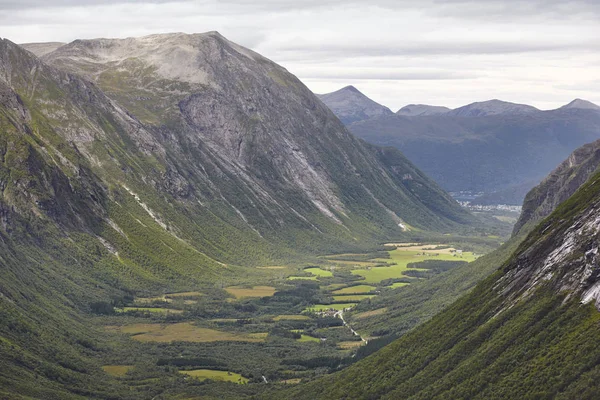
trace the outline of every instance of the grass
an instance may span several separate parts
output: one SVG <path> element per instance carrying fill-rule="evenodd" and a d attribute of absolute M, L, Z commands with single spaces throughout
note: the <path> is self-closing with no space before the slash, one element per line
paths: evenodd
<path fill-rule="evenodd" d="M 268 297 L 273 296 L 276 291 L 275 287 L 267 286 L 256 286 L 249 288 L 242 287 L 238 286 L 234 286 L 225 288 L 226 291 L 234 296 L 238 299 L 252 297 Z"/>
<path fill-rule="evenodd" d="M 323 311 L 331 309 L 339 311 L 347 308 L 351 308 L 357 305 L 355 304 L 357 303 L 338 303 L 334 304 L 318 304 L 307 307 L 304 311 L 309 311 L 316 312 Z"/>
<path fill-rule="evenodd" d="M 304 315 L 279 315 L 275 317 L 274 316 L 273 321 L 290 320 L 308 320 L 309 318 L 308 316 Z"/>
<path fill-rule="evenodd" d="M 122 377 L 126 375 L 128 371 L 129 371 L 134 368 L 134 366 L 128 365 L 106 365 L 101 368 L 108 374 L 115 377 Z"/>
<path fill-rule="evenodd" d="M 136 312 L 147 312 L 161 314 L 179 314 L 183 313 L 183 310 L 179 310 L 164 308 L 141 307 L 124 307 L 122 308 L 116 308 L 115 311 L 119 313 Z"/>
<path fill-rule="evenodd" d="M 121 327 L 120 332 L 132 335 L 134 339 L 143 342 L 156 342 L 169 343 L 174 341 L 193 342 L 199 343 L 225 341 L 256 342 L 264 341 L 264 337 L 254 337 L 250 334 L 239 334 L 227 332 L 206 328 L 202 328 L 195 326 L 190 323 L 178 323 L 174 324 L 138 324 L 128 325 Z"/>
<path fill-rule="evenodd" d="M 409 285 L 409 283 L 405 282 L 397 282 L 392 284 L 388 286 L 386 286 L 386 287 L 394 289 L 396 288 L 403 287 Z"/>
<path fill-rule="evenodd" d="M 367 285 L 355 285 L 357 286 L 353 286 L 337 290 L 331 293 L 335 295 L 356 294 L 362 294 L 369 293 L 375 290 L 376 288 L 375 286 Z"/>
<path fill-rule="evenodd" d="M 279 381 L 279 383 L 286 384 L 297 384 L 301 382 L 301 378 L 290 378 L 292 379 L 288 379 Z"/>
<path fill-rule="evenodd" d="M 297 342 L 320 342 L 320 339 L 307 335 L 302 334 L 300 339 L 297 339 Z"/>
<path fill-rule="evenodd" d="M 206 369 L 199 369 L 197 370 L 178 371 L 181 373 L 195 378 L 201 380 L 209 380 L 231 382 L 240 384 L 244 384 L 248 383 L 248 379 L 239 374 L 227 371 L 223 371 Z"/>
<path fill-rule="evenodd" d="M 355 301 L 359 302 L 363 300 L 372 298 L 373 297 L 377 295 L 368 295 L 370 294 L 364 295 L 365 294 L 361 295 L 345 295 L 333 296 L 334 301 Z"/>
<path fill-rule="evenodd" d="M 315 276 L 291 276 L 286 279 L 291 280 L 312 280 L 316 281 L 318 278 Z"/>
<path fill-rule="evenodd" d="M 364 277 L 366 283 L 378 283 L 386 279 L 401 278 L 406 276 L 402 273 L 409 269 L 407 264 L 430 260 L 455 261 L 465 261 L 470 262 L 475 260 L 475 256 L 471 253 L 466 252 L 460 255 L 451 252 L 453 249 L 449 248 L 434 250 L 435 245 L 422 245 L 416 246 L 409 246 L 399 247 L 389 252 L 390 258 L 377 260 L 383 262 L 387 262 L 393 265 L 352 270 L 351 273 Z"/>

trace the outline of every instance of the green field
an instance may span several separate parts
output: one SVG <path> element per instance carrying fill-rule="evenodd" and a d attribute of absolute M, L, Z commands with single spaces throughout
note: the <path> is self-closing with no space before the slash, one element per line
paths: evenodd
<path fill-rule="evenodd" d="M 181 373 L 195 378 L 201 380 L 206 380 L 223 381 L 236 383 L 241 384 L 246 384 L 248 381 L 248 379 L 239 374 L 226 371 L 213 370 L 205 369 L 200 369 L 196 370 L 178 371 Z"/>
<path fill-rule="evenodd" d="M 101 368 L 108 374 L 115 377 L 122 377 L 126 375 L 128 371 L 129 371 L 134 368 L 132 365 L 106 365 Z"/>
<path fill-rule="evenodd" d="M 403 282 L 397 282 L 385 287 L 392 288 L 396 288 L 403 287 L 409 285 L 409 283 Z"/>
<path fill-rule="evenodd" d="M 286 279 L 291 280 L 312 280 L 316 281 L 318 279 L 317 276 L 291 276 Z"/>
<path fill-rule="evenodd" d="M 475 260 L 475 256 L 471 253 L 466 252 L 459 255 L 452 253 L 447 249 L 439 250 L 434 250 L 435 245 L 428 245 L 424 246 L 418 246 L 402 247 L 389 251 L 390 259 L 379 259 L 376 261 L 386 262 L 394 265 L 383 267 L 374 267 L 362 269 L 355 269 L 351 271 L 354 274 L 364 277 L 366 283 L 378 283 L 387 279 L 406 277 L 403 273 L 409 269 L 407 264 L 430 260 L 453 261 L 463 261 L 470 262 Z"/>
<path fill-rule="evenodd" d="M 373 297 L 377 295 L 366 295 L 362 294 L 364 295 L 343 295 L 333 296 L 334 301 L 352 301 L 352 302 L 356 301 L 358 302 L 363 300 L 372 298 Z"/>
<path fill-rule="evenodd" d="M 310 311 L 315 312 L 327 310 L 331 309 L 336 310 L 342 310 L 346 308 L 350 308 L 354 307 L 357 303 L 339 303 L 335 304 L 321 304 L 313 305 L 309 307 L 308 307 L 303 311 Z"/>
<path fill-rule="evenodd" d="M 369 293 L 375 290 L 376 288 L 375 286 L 367 285 L 357 285 L 355 286 L 347 287 L 345 288 L 333 291 L 332 294 L 336 295 L 353 294 L 364 294 Z"/>
<path fill-rule="evenodd" d="M 304 271 L 312 274 L 319 277 L 333 277 L 333 273 L 331 271 L 327 271 L 317 267 L 311 267 L 313 268 L 308 268 L 304 269 Z"/>
<path fill-rule="evenodd" d="M 320 342 L 320 339 L 310 336 L 302 334 L 300 339 L 297 339 L 298 342 Z"/>

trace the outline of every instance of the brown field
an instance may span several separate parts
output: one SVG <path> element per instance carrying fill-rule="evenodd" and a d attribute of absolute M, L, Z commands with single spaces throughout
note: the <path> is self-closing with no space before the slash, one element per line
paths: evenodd
<path fill-rule="evenodd" d="M 356 314 L 352 317 L 355 319 L 362 319 L 367 318 L 369 317 L 383 314 L 387 312 L 387 308 L 381 308 L 376 310 L 368 311 Z"/>
<path fill-rule="evenodd" d="M 177 323 L 175 324 L 137 324 L 127 325 L 120 328 L 120 332 L 132 335 L 133 339 L 143 342 L 170 342 L 174 341 L 195 342 L 238 341 L 253 342 L 264 341 L 264 337 L 241 334 L 227 332 L 206 328 L 202 328 L 195 326 L 190 323 Z"/>
<path fill-rule="evenodd" d="M 121 377 L 125 375 L 130 370 L 134 368 L 134 366 L 128 365 L 106 365 L 101 368 L 108 374 L 115 377 Z"/>
<path fill-rule="evenodd" d="M 345 350 L 353 349 L 359 347 L 363 345 L 363 342 L 361 341 L 343 341 L 345 342 L 341 342 L 337 343 L 338 348 Z"/>
<path fill-rule="evenodd" d="M 308 316 L 304 315 L 279 315 L 273 318 L 274 321 L 287 320 L 308 320 L 309 318 Z"/>
<path fill-rule="evenodd" d="M 225 290 L 234 296 L 238 299 L 248 297 L 263 297 L 272 296 L 276 291 L 275 287 L 267 286 L 255 286 L 251 288 L 247 288 L 238 286 L 226 287 Z"/>
<path fill-rule="evenodd" d="M 165 294 L 164 297 L 167 298 L 187 297 L 198 297 L 203 296 L 203 293 L 196 291 L 192 291 L 188 292 L 170 293 Z"/>

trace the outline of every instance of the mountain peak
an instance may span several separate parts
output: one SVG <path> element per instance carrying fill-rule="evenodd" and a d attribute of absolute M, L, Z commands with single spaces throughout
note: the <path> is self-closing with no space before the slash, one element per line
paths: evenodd
<path fill-rule="evenodd" d="M 493 99 L 487 101 L 477 102 L 458 108 L 449 112 L 448 115 L 467 117 L 471 117 L 495 115 L 508 114 L 519 115 L 528 114 L 539 111 L 537 108 L 528 105 L 508 102 L 497 99 Z"/>
<path fill-rule="evenodd" d="M 317 95 L 336 115 L 344 124 L 348 124 L 384 115 L 393 115 L 393 112 L 388 108 L 376 102 L 369 98 L 352 85 L 350 85 L 331 93 Z"/>
<path fill-rule="evenodd" d="M 575 99 L 569 103 L 561 107 L 561 109 L 585 109 L 600 110 L 600 106 L 597 105 L 589 101 L 578 98 L 576 99 Z"/>
<path fill-rule="evenodd" d="M 397 111 L 396 115 L 409 116 L 426 116 L 446 114 L 448 112 L 452 109 L 442 106 L 436 106 L 421 104 L 410 104 L 403 107 Z"/>

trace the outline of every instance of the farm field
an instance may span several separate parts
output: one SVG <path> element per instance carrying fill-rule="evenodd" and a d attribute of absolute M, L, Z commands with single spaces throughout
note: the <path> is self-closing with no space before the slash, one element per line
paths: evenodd
<path fill-rule="evenodd" d="M 375 290 L 376 288 L 375 286 L 367 285 L 355 285 L 357 286 L 352 286 L 341 289 L 336 290 L 331 293 L 335 295 L 358 294 L 364 294 L 369 293 Z"/>
<path fill-rule="evenodd" d="M 198 327 L 189 323 L 177 323 L 173 324 L 139 324 L 127 325 L 120 328 L 120 332 L 132 335 L 133 339 L 143 342 L 171 342 L 175 341 L 192 342 L 208 342 L 227 341 L 258 342 L 263 341 L 265 337 L 252 337 L 250 333 L 246 335 L 211 329 Z"/>
<path fill-rule="evenodd" d="M 355 314 L 353 317 L 355 319 L 362 319 L 370 317 L 384 314 L 387 312 L 387 308 L 382 308 L 374 310 L 368 311 L 367 311 Z"/>
<path fill-rule="evenodd" d="M 307 335 L 301 334 L 301 338 L 296 340 L 298 341 L 296 342 L 320 342 L 320 339 Z"/>
<path fill-rule="evenodd" d="M 265 297 L 272 296 L 276 291 L 275 287 L 269 286 L 256 286 L 247 288 L 239 286 L 233 286 L 225 288 L 226 291 L 234 296 L 238 299 L 252 297 Z"/>
<path fill-rule="evenodd" d="M 387 279 L 396 279 L 406 277 L 403 273 L 409 269 L 408 264 L 429 260 L 452 261 L 462 261 L 469 262 L 473 261 L 477 258 L 471 253 L 466 252 L 459 254 L 452 252 L 456 249 L 451 248 L 447 248 L 436 250 L 434 245 L 413 245 L 397 247 L 396 249 L 389 251 L 390 259 L 378 259 L 377 261 L 390 263 L 392 265 L 386 266 L 375 267 L 360 269 L 354 269 L 350 272 L 363 277 L 366 283 L 376 284 Z M 413 269 L 418 271 L 421 269 Z"/>
<path fill-rule="evenodd" d="M 304 271 L 312 274 L 319 277 L 333 277 L 333 273 L 331 271 L 327 271 L 320 268 L 315 267 L 313 268 L 308 268 L 304 269 Z"/>
<path fill-rule="evenodd" d="M 341 301 L 354 302 L 354 301 L 358 302 L 367 299 L 369 299 L 376 296 L 373 294 L 369 294 L 365 295 L 343 295 L 333 296 L 334 301 Z"/>
<path fill-rule="evenodd" d="M 135 366 L 127 365 L 106 365 L 101 368 L 108 374 L 112 376 L 118 377 L 122 377 L 126 375 L 128 371 L 132 370 Z"/>
<path fill-rule="evenodd" d="M 244 384 L 248 383 L 248 379 L 239 374 L 227 371 L 214 370 L 204 369 L 198 369 L 196 370 L 188 370 L 178 371 L 181 373 L 200 380 L 210 380 L 232 382 L 240 384 Z"/>
<path fill-rule="evenodd" d="M 290 320 L 308 320 L 309 318 L 308 316 L 304 315 L 298 315 L 292 314 L 294 315 L 279 315 L 273 318 L 273 321 Z"/>

